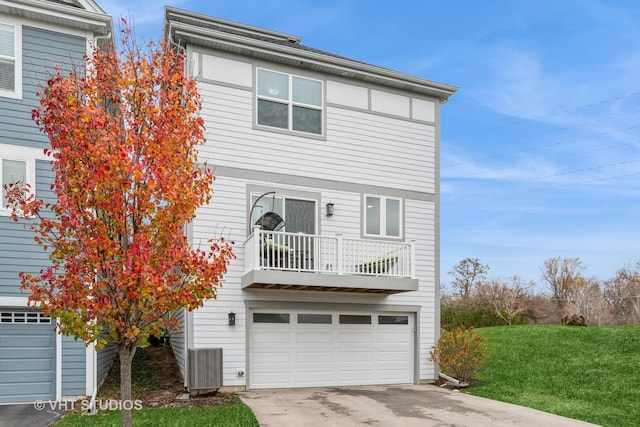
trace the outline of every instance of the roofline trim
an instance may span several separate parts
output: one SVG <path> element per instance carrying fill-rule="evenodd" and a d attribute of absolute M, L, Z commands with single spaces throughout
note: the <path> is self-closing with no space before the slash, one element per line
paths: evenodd
<path fill-rule="evenodd" d="M 97 12 L 89 11 L 83 9 L 70 7 L 65 5 L 51 2 L 36 0 L 14 0 L 10 1 L 4 0 L 0 0 L 0 12 L 11 13 L 12 11 L 19 10 L 26 12 L 26 17 L 40 20 L 42 16 L 49 16 L 58 18 L 64 20 L 73 21 L 91 30 L 97 35 L 106 36 L 111 35 L 112 21 L 111 16 Z"/>
<path fill-rule="evenodd" d="M 358 79 L 358 75 L 384 79 L 413 86 L 433 96 L 437 96 L 444 103 L 458 88 L 453 86 L 435 82 L 388 69 L 344 58 L 331 56 L 305 50 L 293 48 L 265 41 L 213 30 L 179 22 L 167 21 L 168 34 L 175 35 L 178 39 L 182 36 L 189 36 L 195 39 L 210 40 L 267 54 L 277 57 L 330 67 L 336 69 L 336 74 Z M 180 40 L 172 40 L 176 43 Z"/>
<path fill-rule="evenodd" d="M 170 22 L 169 16 L 171 15 L 188 17 L 194 20 L 203 22 L 204 23 L 210 23 L 225 27 L 238 29 L 246 32 L 284 40 L 292 40 L 300 44 L 302 37 L 249 25 L 206 15 L 169 6 L 165 6 L 165 15 Z"/>

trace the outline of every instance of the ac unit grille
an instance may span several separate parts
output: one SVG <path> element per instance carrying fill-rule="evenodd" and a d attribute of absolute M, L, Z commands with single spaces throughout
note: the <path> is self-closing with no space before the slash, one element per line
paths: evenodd
<path fill-rule="evenodd" d="M 193 391 L 204 390 L 216 390 L 222 387 L 223 383 L 222 371 L 223 365 L 222 352 L 222 348 L 199 348 L 197 349 L 189 349 L 189 367 L 188 388 Z"/>

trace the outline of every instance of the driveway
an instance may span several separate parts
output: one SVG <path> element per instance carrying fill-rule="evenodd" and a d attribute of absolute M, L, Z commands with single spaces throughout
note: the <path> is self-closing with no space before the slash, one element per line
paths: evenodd
<path fill-rule="evenodd" d="M 65 413 L 55 408 L 40 406 L 36 410 L 36 405 L 30 403 L 28 404 L 0 404 L 0 427 L 22 427 L 26 426 L 33 427 L 48 427 Z"/>
<path fill-rule="evenodd" d="M 431 385 L 396 385 L 392 386 L 367 386 L 359 387 L 259 390 L 238 393 L 242 401 L 252 409 L 261 427 L 321 427 L 338 426 L 342 427 L 357 426 L 399 426 L 403 427 L 452 426 L 494 427 L 511 426 L 542 426 L 547 427 L 594 426 L 588 423 L 554 415 L 532 409 L 482 398 L 444 389 Z"/>

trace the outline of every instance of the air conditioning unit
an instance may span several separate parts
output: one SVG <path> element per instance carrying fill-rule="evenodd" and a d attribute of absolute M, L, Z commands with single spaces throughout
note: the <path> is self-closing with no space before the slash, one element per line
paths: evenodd
<path fill-rule="evenodd" d="M 188 386 L 189 390 L 196 393 L 201 392 L 217 390 L 223 386 L 223 359 L 222 348 L 200 348 L 196 349 L 189 349 L 188 354 L 188 368 L 189 372 L 188 379 Z"/>

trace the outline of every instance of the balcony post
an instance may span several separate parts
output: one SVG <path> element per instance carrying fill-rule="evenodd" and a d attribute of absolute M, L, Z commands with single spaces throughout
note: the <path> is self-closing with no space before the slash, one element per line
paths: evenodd
<path fill-rule="evenodd" d="M 410 278 L 415 280 L 416 276 L 416 265 L 415 267 L 416 261 L 416 240 L 413 239 L 408 241 L 409 242 L 410 252 Z"/>
<path fill-rule="evenodd" d="M 254 244 L 253 247 L 254 265 L 254 269 L 261 269 L 261 256 L 260 258 L 261 243 L 260 226 L 255 224 L 252 228 L 253 232 L 253 240 Z"/>
<path fill-rule="evenodd" d="M 337 233 L 336 235 L 335 233 L 336 239 L 336 249 L 337 267 L 336 272 L 340 275 L 344 273 L 343 268 L 343 253 L 344 255 L 343 245 L 344 239 L 343 241 L 343 236 L 341 233 Z"/>

